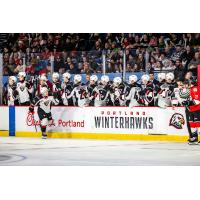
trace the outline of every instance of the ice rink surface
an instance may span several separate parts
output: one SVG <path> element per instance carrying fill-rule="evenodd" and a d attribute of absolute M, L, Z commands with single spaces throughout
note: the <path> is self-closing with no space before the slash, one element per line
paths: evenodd
<path fill-rule="evenodd" d="M 57 166 L 61 165 L 72 166 L 125 166 L 146 166 L 150 165 L 157 166 L 164 165 L 166 166 L 171 165 L 175 166 L 184 165 L 200 165 L 200 145 L 194 145 L 190 146 L 186 143 L 142 141 L 133 141 L 111 140 L 95 140 L 73 139 L 51 139 L 43 140 L 39 138 L 27 138 L 5 137 L 0 137 L 0 165 L 13 166 L 33 166 L 37 165 L 42 166 Z"/>

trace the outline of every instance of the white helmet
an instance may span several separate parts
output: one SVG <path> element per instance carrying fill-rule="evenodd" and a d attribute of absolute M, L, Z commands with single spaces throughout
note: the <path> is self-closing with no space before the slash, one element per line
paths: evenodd
<path fill-rule="evenodd" d="M 53 82 L 55 82 L 59 80 L 59 73 L 55 72 L 52 74 L 52 78 Z"/>
<path fill-rule="evenodd" d="M 123 82 L 122 81 L 121 77 L 115 77 L 113 80 L 114 85 L 118 86 L 119 85 Z"/>
<path fill-rule="evenodd" d="M 80 82 L 81 82 L 82 78 L 82 76 L 80 75 L 75 75 L 74 78 L 74 83 L 76 84 Z"/>
<path fill-rule="evenodd" d="M 60 77 L 59 73 L 55 72 L 52 74 L 52 78 L 54 78 L 59 79 L 59 75 Z"/>
<path fill-rule="evenodd" d="M 132 75 L 130 76 L 129 77 L 129 84 L 131 84 L 137 82 L 138 79 L 136 75 Z"/>
<path fill-rule="evenodd" d="M 47 77 L 45 75 L 41 75 L 40 78 L 40 80 L 47 81 Z"/>
<path fill-rule="evenodd" d="M 96 75 L 92 75 L 90 78 L 90 82 L 91 81 L 97 82 L 98 81 L 98 77 Z"/>
<path fill-rule="evenodd" d="M 17 78 L 15 76 L 11 76 L 10 75 L 9 80 L 12 80 L 15 84 L 17 82 Z"/>
<path fill-rule="evenodd" d="M 171 72 L 170 72 L 166 74 L 166 80 L 170 80 L 173 81 L 174 79 L 174 74 Z"/>
<path fill-rule="evenodd" d="M 45 92 L 48 92 L 48 88 L 46 87 L 42 87 L 40 93 L 41 91 L 41 93 L 43 96 L 47 93 Z"/>
<path fill-rule="evenodd" d="M 110 76 L 105 75 L 101 76 L 101 83 L 103 84 L 107 84 L 109 81 L 109 77 Z"/>
<path fill-rule="evenodd" d="M 63 74 L 63 79 L 67 78 L 70 79 L 71 77 L 71 75 L 67 72 Z"/>
<path fill-rule="evenodd" d="M 18 75 L 18 77 L 22 77 L 23 75 L 24 79 L 26 77 L 26 73 L 24 72 L 19 72 Z"/>
<path fill-rule="evenodd" d="M 158 76 L 158 81 L 161 82 L 165 79 L 166 76 L 165 73 L 159 73 Z"/>
<path fill-rule="evenodd" d="M 150 78 L 149 75 L 142 75 L 141 80 L 143 81 L 141 82 L 146 81 L 148 82 Z"/>

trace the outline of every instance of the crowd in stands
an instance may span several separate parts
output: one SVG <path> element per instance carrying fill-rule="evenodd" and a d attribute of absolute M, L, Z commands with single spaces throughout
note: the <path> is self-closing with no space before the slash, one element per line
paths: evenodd
<path fill-rule="evenodd" d="M 22 71 L 32 75 L 46 73 L 50 73 L 51 69 L 51 62 L 54 62 L 54 72 L 58 72 L 62 74 L 67 71 L 71 74 L 81 74 L 102 73 L 102 53 L 106 53 L 106 72 L 111 73 L 122 72 L 123 68 L 123 54 L 125 51 L 126 59 L 126 68 L 127 72 L 154 71 L 174 71 L 175 79 L 181 79 L 189 70 L 195 77 L 197 73 L 197 67 L 200 63 L 200 34 L 196 33 L 195 34 L 185 33 L 181 34 L 169 33 L 168 34 L 162 33 L 157 34 L 153 33 L 149 33 L 133 34 L 134 33 L 124 34 L 120 33 L 116 34 L 111 33 L 101 34 L 94 33 L 89 34 L 85 33 L 79 34 L 69 33 L 71 34 L 59 33 L 30 33 L 32 34 L 24 33 L 16 34 L 8 34 L 6 45 L 2 50 L 3 54 L 3 71 L 4 75 L 15 75 Z"/>

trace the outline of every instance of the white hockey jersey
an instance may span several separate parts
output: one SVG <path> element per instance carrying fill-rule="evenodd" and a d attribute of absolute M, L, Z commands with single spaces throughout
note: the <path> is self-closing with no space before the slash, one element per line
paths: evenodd
<path fill-rule="evenodd" d="M 29 85 L 26 81 L 22 82 L 18 82 L 17 85 L 17 89 L 16 89 L 18 93 L 18 99 L 20 104 L 27 102 L 30 102 L 30 95 L 28 94 L 33 92 L 33 87 Z"/>
<path fill-rule="evenodd" d="M 95 87 L 92 93 L 92 96 L 90 97 L 90 101 L 93 97 L 94 99 L 94 106 L 97 107 L 102 106 L 106 106 L 108 101 L 108 98 L 110 94 L 110 92 L 107 87 L 106 87 L 102 85 L 99 85 Z"/>
<path fill-rule="evenodd" d="M 157 102 L 158 106 L 162 108 L 167 108 L 165 107 L 171 106 L 171 100 L 172 92 L 169 87 L 168 84 L 164 83 L 166 84 L 161 85 L 160 90 L 157 95 Z"/>
<path fill-rule="evenodd" d="M 139 97 L 139 93 L 141 90 L 141 88 L 139 87 L 132 87 L 129 93 L 125 98 L 127 99 L 125 100 L 130 100 L 129 107 L 138 106 L 140 106 L 139 102 L 138 104 Z"/>
<path fill-rule="evenodd" d="M 45 113 L 50 113 L 51 111 L 51 106 L 53 105 L 57 105 L 59 104 L 59 100 L 54 98 L 53 96 L 44 97 L 40 96 L 35 98 L 34 98 L 33 102 L 33 106 L 38 106 L 38 109 L 42 109 Z"/>
<path fill-rule="evenodd" d="M 72 91 L 70 95 L 66 97 L 69 99 L 73 97 L 75 97 L 76 101 L 75 104 L 80 107 L 88 106 L 89 104 L 88 90 L 86 85 L 79 85 L 75 87 Z"/>

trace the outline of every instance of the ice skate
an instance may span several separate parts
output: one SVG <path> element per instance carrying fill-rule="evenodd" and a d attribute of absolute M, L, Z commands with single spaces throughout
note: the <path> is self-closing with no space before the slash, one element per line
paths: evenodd
<path fill-rule="evenodd" d="M 189 145 L 198 145 L 199 144 L 198 139 L 197 137 L 193 137 L 189 139 L 188 142 Z"/>
<path fill-rule="evenodd" d="M 42 133 L 42 139 L 47 139 L 47 134 L 46 133 Z"/>

